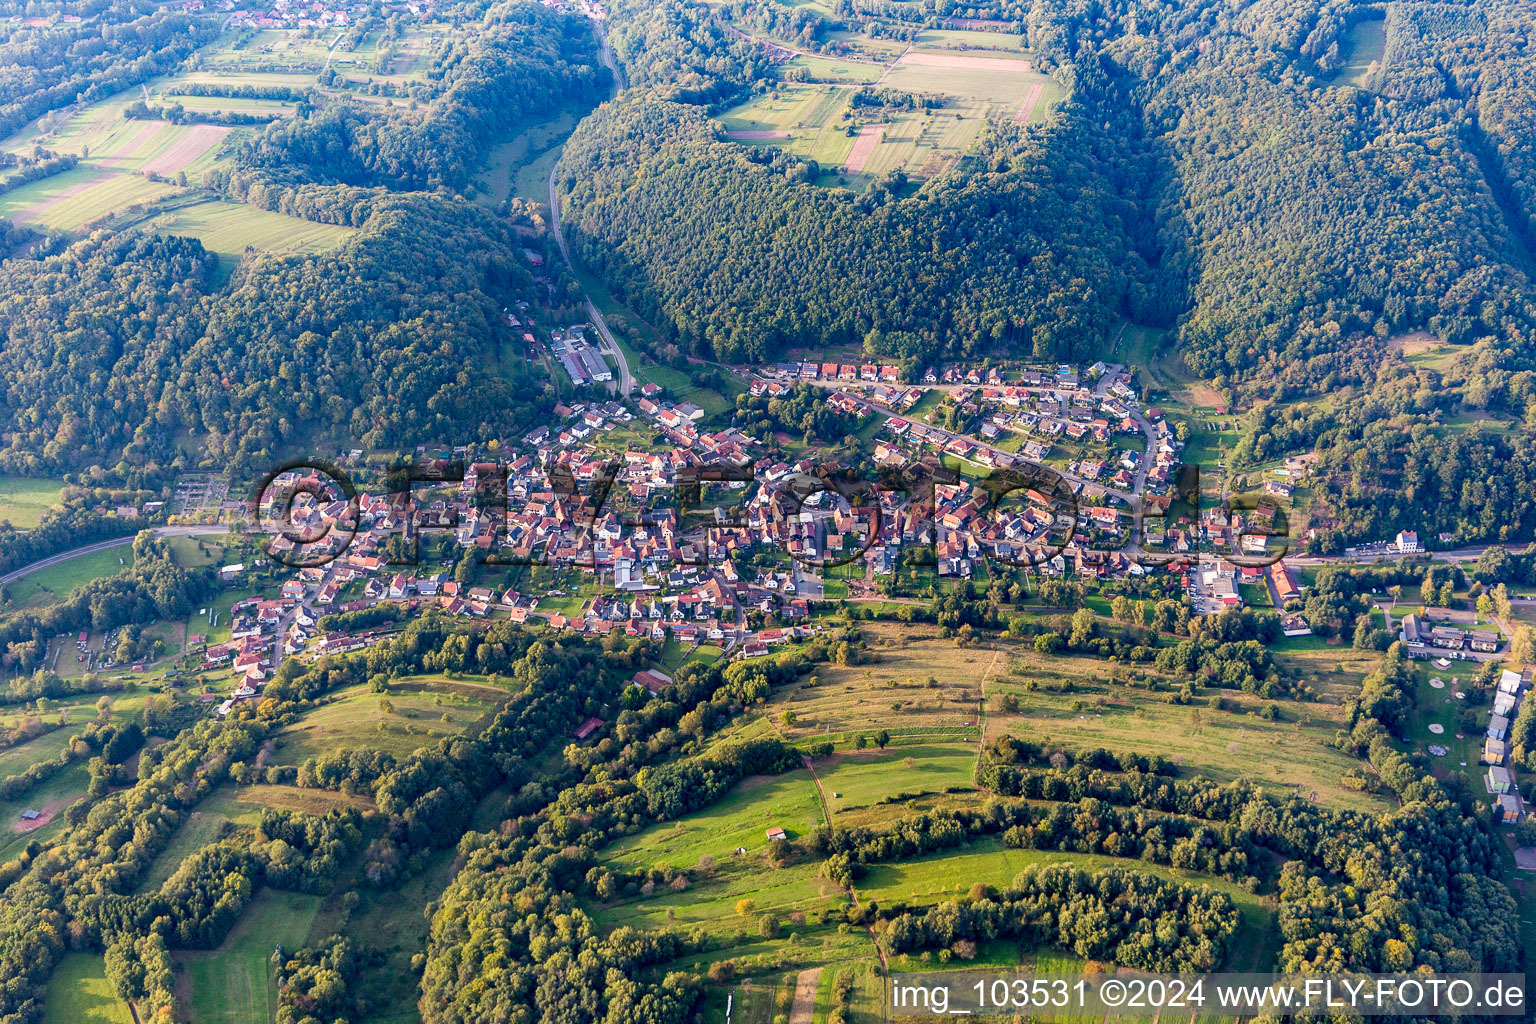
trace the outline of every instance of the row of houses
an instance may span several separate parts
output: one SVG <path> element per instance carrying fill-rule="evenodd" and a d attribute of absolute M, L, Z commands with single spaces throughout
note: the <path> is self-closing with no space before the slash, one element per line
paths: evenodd
<path fill-rule="evenodd" d="M 1435 651 L 1460 652 L 1466 650 L 1482 653 L 1496 653 L 1503 647 L 1503 638 L 1497 631 L 1484 629 L 1465 629 L 1448 622 L 1429 622 L 1415 614 L 1409 614 L 1402 619 L 1400 637 L 1411 655 L 1419 658 L 1432 656 Z"/>
<path fill-rule="evenodd" d="M 816 380 L 850 382 L 854 381 L 896 383 L 900 381 L 900 371 L 898 365 L 886 363 L 847 363 L 806 361 L 774 364 L 771 371 L 772 375 L 784 379 L 810 381 Z"/>
<path fill-rule="evenodd" d="M 1510 725 L 1529 689 L 1533 672 L 1528 668 L 1523 673 L 1506 669 L 1501 672 L 1482 751 L 1482 761 L 1487 764 L 1486 785 L 1499 810 L 1501 819 L 1507 823 L 1517 822 L 1523 815 L 1523 804 L 1512 769 L 1508 766 Z"/>

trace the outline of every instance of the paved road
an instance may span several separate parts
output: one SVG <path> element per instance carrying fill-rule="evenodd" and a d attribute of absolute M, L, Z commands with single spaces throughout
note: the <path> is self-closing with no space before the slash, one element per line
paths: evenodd
<path fill-rule="evenodd" d="M 8 584 L 32 574 L 82 555 L 131 544 L 135 536 L 130 536 L 99 542 L 66 551 L 23 567 L 0 577 L 0 585 Z M 202 535 L 221 535 L 228 532 L 227 527 L 220 526 L 175 526 L 154 528 L 156 537 Z"/>
<path fill-rule="evenodd" d="M 635 382 L 623 351 L 615 340 L 602 314 L 590 297 L 583 292 L 583 297 L 588 314 L 601 339 L 600 350 L 614 359 L 619 371 L 618 392 L 626 396 L 634 390 Z M 552 230 L 563 260 L 574 271 L 574 267 L 563 231 L 560 206 L 556 186 L 558 160 L 549 175 L 548 188 Z M 623 74 L 613 57 L 606 35 L 599 28 L 599 35 L 602 43 L 601 60 L 614 73 L 615 94 L 623 84 Z"/>

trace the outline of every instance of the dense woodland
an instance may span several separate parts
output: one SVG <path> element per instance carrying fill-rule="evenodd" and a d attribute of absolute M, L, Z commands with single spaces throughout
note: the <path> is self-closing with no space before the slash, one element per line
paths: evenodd
<path fill-rule="evenodd" d="M 608 93 L 610 73 L 599 64 L 590 23 L 536 4 L 510 3 L 491 8 L 473 35 L 439 55 L 429 73 L 425 110 L 380 107 L 372 103 L 334 104 L 266 131 L 240 152 L 240 164 L 261 177 L 294 184 L 315 182 L 382 186 L 394 189 L 463 189 L 489 141 L 507 136 L 521 124 L 570 105 L 591 105 Z"/>
<path fill-rule="evenodd" d="M 1469 408 L 1536 422 L 1536 361 L 1527 295 L 1535 172 L 1525 3 L 1393 3 L 1389 59 L 1366 90 L 1332 84 L 1351 24 L 1382 11 L 1347 2 L 999 2 L 982 8 L 839 0 L 837 12 L 871 34 L 899 35 L 943 16 L 1015 21 L 1070 96 L 1046 125 L 992 130 L 965 172 L 920 184 L 893 177 L 859 194 L 815 186 L 818 167 L 729 144 L 711 113 L 774 82 L 775 66 L 725 18 L 817 41 L 815 26 L 758 5 L 615 0 L 610 36 L 631 90 L 582 124 L 558 175 L 580 255 L 684 351 L 735 359 L 767 359 L 791 343 L 847 342 L 915 364 L 948 355 L 1097 356 L 1120 317 L 1173 327 L 1191 366 L 1234 394 L 1271 400 L 1245 424 L 1245 458 L 1319 448 L 1328 545 L 1406 525 L 1472 539 L 1530 536 L 1536 471 L 1525 432 L 1459 430 Z M 797 749 L 775 737 L 721 739 L 721 729 L 826 659 L 848 665 L 866 654 L 855 630 L 770 659 L 682 668 L 654 700 L 624 693 L 630 675 L 655 656 L 647 642 L 534 639 L 505 620 L 483 627 L 427 613 L 353 657 L 284 662 L 253 707 L 194 723 L 160 701 L 131 725 L 87 724 L 58 758 L 0 782 L 0 795 L 19 794 L 83 758 L 92 782 L 50 847 L 33 842 L 0 867 L 0 1023 L 40 1024 L 49 976 L 67 949 L 101 954 L 114 992 L 156 1024 L 176 1019 L 172 951 L 217 947 L 263 887 L 324 895 L 343 885 L 389 890 L 450 849 L 457 860 L 409 979 L 426 1024 L 681 1024 L 696 1015 L 707 979 L 670 966 L 685 954 L 730 963 L 732 940 L 680 928 L 601 930 L 587 910 L 657 882 L 603 862 L 614 840 L 713 806 L 746 777 L 791 772 L 827 748 Z M 209 186 L 252 205 L 359 230 L 325 256 L 247 255 L 228 279 L 195 240 L 97 232 L 0 265 L 1 468 L 135 486 L 202 459 L 244 470 L 283 448 L 347 438 L 369 446 L 503 435 L 542 420 L 547 402 L 519 360 L 504 358 L 503 306 L 533 291 L 513 225 L 458 196 L 491 140 L 564 104 L 589 105 L 608 88 L 588 22 L 517 2 L 486 8 L 481 32 L 441 52 L 413 108 L 320 104 L 262 131 Z M 873 865 L 991 840 L 1012 848 L 1106 854 L 1236 879 L 1276 900 L 1283 970 L 1517 970 L 1519 925 L 1485 798 L 1401 755 L 1390 739 L 1415 710 L 1404 653 L 1369 629 L 1368 589 L 1412 585 L 1433 604 L 1454 579 L 1397 569 L 1355 574 L 1323 570 L 1299 611 L 1317 631 L 1387 651 L 1348 706 L 1334 745 L 1362 759 L 1357 784 L 1388 789 L 1399 804 L 1387 814 L 1329 813 L 1295 796 L 1183 777 L 1170 763 L 998 739 L 981 752 L 975 779 L 991 796 L 969 810 L 900 816 L 876 826 L 822 830 L 786 850 L 846 885 Z M 994 937 L 1049 944 L 1145 970 L 1206 970 L 1222 963 L 1240 922 L 1233 900 L 1211 888 L 1122 868 L 1092 874 L 1054 865 L 932 905 L 843 906 L 844 926 L 874 928 L 886 953 L 967 951 Z M 1191 620 L 1186 604 L 1156 594 L 1052 622 L 1006 625 L 1038 650 L 1153 664 L 1202 688 L 1296 697 L 1268 650 L 1274 615 Z M 0 121 L 123 89 L 178 61 L 200 38 L 179 16 L 129 4 L 84 6 L 101 17 L 77 28 L 12 28 L 0 81 Z M 338 750 L 292 765 L 256 766 L 263 744 L 336 691 L 421 673 L 474 675 L 506 687 L 509 699 L 482 728 L 402 755 Z M 187 616 L 215 592 L 211 570 L 178 568 L 164 543 L 139 534 L 132 569 L 0 624 L 8 704 L 106 688 L 40 670 L 50 637 Z M 192 811 L 218 789 L 276 784 L 365 795 L 377 811 L 268 812 L 241 839 L 209 842 L 154 888 L 140 885 Z M 340 936 L 277 957 L 281 1023 L 348 1022 L 377 1011 L 368 955 Z M 805 388 L 782 399 L 741 401 L 741 420 L 832 442 L 859 424 L 825 412 Z M 958 639 L 1002 627 L 1002 593 L 966 589 L 897 614 L 930 619 Z M 0 564 L 124 531 L 71 509 L 27 536 L 0 531 Z M 1388 337 L 1420 328 L 1463 347 L 1463 359 L 1439 373 L 1390 355 Z M 1529 552 L 1481 560 L 1468 573 L 1482 584 L 1533 577 Z M 1536 713 L 1528 707 L 1511 732 L 1521 762 L 1536 758 Z M 591 715 L 607 720 L 587 744 L 570 744 L 571 729 Z M 142 58 L 123 62 L 112 32 L 141 39 Z M 496 800 L 495 828 L 470 827 L 485 800 Z"/>
<path fill-rule="evenodd" d="M 258 207 L 360 230 L 333 253 L 307 256 L 250 253 L 227 281 L 214 256 L 193 239 L 100 231 L 0 265 L 0 364 L 7 382 L 0 406 L 0 464 L 7 473 L 78 472 L 82 479 L 157 486 L 176 468 L 205 463 L 245 470 L 263 466 L 272 452 L 311 447 L 320 438 L 346 438 L 371 446 L 508 435 L 538 421 L 549 402 L 523 359 L 502 352 L 509 339 L 501 309 L 533 291 L 512 225 L 456 195 L 487 145 L 528 120 L 567 106 L 587 107 L 609 88 L 589 21 L 528 2 L 490 6 L 476 31 L 436 54 L 424 95 L 408 107 L 300 104 L 301 116 L 267 126 L 240 153 L 233 171 L 212 170 L 203 184 Z M 158 14 L 141 29 L 147 40 L 166 18 Z M 40 68 L 45 54 L 28 51 Z"/>
<path fill-rule="evenodd" d="M 1175 323 L 1190 365 L 1207 377 L 1283 393 L 1373 381 L 1386 337 L 1419 329 L 1474 349 L 1467 361 L 1519 371 L 1533 364 L 1528 282 L 1533 171 L 1527 130 L 1533 66 L 1523 42 L 1530 18 L 1490 3 L 1392 5 L 1392 49 L 1371 90 L 1332 84 L 1351 25 L 1383 11 L 1360 3 L 1150 4 L 1126 1 L 1089 7 L 1035 4 L 1025 26 L 1029 49 L 1073 94 L 1049 124 L 1020 133 L 998 131 L 983 145 L 981 173 L 958 173 L 905 197 L 897 187 L 860 198 L 813 188 L 794 160 L 757 158 L 721 145 L 704 105 L 771 86 L 768 74 L 738 59 L 741 40 L 701 10 L 678 4 L 616 3 L 614 34 L 632 81 L 658 87 L 629 95 L 625 107 L 585 125 L 563 175 L 593 262 L 693 347 L 733 358 L 756 357 L 816 335 L 856 341 L 873 332 L 871 349 L 899 354 L 963 354 L 999 349 L 1072 357 L 1103 341 L 1093 330 L 1119 314 L 1150 323 Z M 903 227 L 910 222 L 979 239 L 1023 280 L 1000 288 L 955 240 L 903 254 Z M 1008 243 L 1021 236 L 1048 247 L 1062 278 L 1027 282 L 1039 269 Z M 734 260 L 724 276 L 699 233 L 703 219 L 722 220 Z M 965 292 L 966 309 L 952 309 L 943 290 L 912 290 L 923 256 L 933 277 Z M 932 21 L 955 12 L 933 5 L 883 4 L 880 16 Z M 637 151 L 612 164 L 596 155 L 616 131 Z M 713 205 L 694 214 L 685 180 L 710 196 Z M 852 2 L 839 8 L 851 17 L 872 12 Z M 736 17 L 760 16 L 765 5 L 745 5 Z M 861 204 L 876 216 L 846 221 Z M 659 80 L 691 82 L 684 95 Z"/>
<path fill-rule="evenodd" d="M 721 127 L 698 108 L 641 94 L 588 118 L 566 148 L 559 172 L 581 253 L 643 316 L 668 324 L 684 349 L 731 360 L 762 361 L 790 344 L 861 343 L 874 352 L 919 361 L 941 353 L 977 356 L 1014 349 L 1049 358 L 1078 359 L 1102 349 L 1121 303 L 1147 304 L 1146 270 L 1129 225 L 1100 213 L 1131 206 L 1099 169 L 1132 162 L 1109 105 L 1064 118 L 1039 139 L 1000 127 L 979 155 L 988 171 L 933 181 L 910 197 L 899 180 L 883 181 L 861 195 L 815 186 L 818 169 L 774 149 L 755 151 L 725 141 Z M 1087 292 L 1105 301 L 1083 301 Z"/>
<path fill-rule="evenodd" d="M 1119 3 L 993 5 L 983 14 L 1019 24 L 1033 58 L 1071 93 L 1045 125 L 990 130 L 972 167 L 921 184 L 887 177 L 860 194 L 813 184 L 823 169 L 778 152 L 731 146 L 710 114 L 773 86 L 776 73 L 753 62 L 739 27 L 828 50 L 824 24 L 776 3 L 739 3 L 715 12 L 682 3 L 615 3 L 611 33 L 634 89 L 613 108 L 585 122 L 568 149 L 560 178 L 582 254 L 625 299 L 692 352 L 742 360 L 768 359 L 787 346 L 844 342 L 915 364 L 939 357 L 1014 354 L 1070 359 L 1102 354 L 1107 330 L 1120 318 L 1170 327 L 1186 365 L 1227 394 L 1299 429 L 1245 428 L 1238 455 L 1256 461 L 1315 448 L 1325 456 L 1319 549 L 1405 527 L 1466 542 L 1532 537 L 1536 519 L 1520 497 L 1536 409 L 1536 316 L 1529 296 L 1536 263 L 1536 159 L 1532 155 L 1536 66 L 1525 39 L 1536 8 L 1474 0 L 1452 3 Z M 975 12 L 952 5 L 844 1 L 835 8 L 844 28 L 897 36 Z M 1340 77 L 1356 25 L 1386 18 L 1387 52 L 1354 86 Z M 1448 365 L 1431 371 L 1402 359 L 1389 340 L 1413 334 L 1455 345 Z M 1513 417 L 1519 426 L 1507 435 L 1450 425 L 1486 413 Z M 1316 402 L 1347 387 L 1357 403 Z M 1381 451 L 1411 431 L 1414 450 Z"/>

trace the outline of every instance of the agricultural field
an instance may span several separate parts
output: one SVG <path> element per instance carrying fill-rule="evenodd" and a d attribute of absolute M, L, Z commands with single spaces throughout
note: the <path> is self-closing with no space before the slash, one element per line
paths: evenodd
<path fill-rule="evenodd" d="M 823 172 L 821 183 L 858 186 L 898 169 L 916 178 L 933 177 L 955 167 L 973 147 L 989 121 L 1010 120 L 1020 124 L 1041 120 L 1061 97 L 1061 90 L 1051 79 L 1032 70 L 1030 61 L 993 55 L 979 56 L 941 49 L 916 49 L 899 54 L 874 82 L 858 77 L 819 76 L 834 80 L 788 84 L 720 115 L 729 137 L 744 144 L 776 146 L 819 164 Z M 929 110 L 902 110 L 852 105 L 857 83 L 946 98 L 946 106 Z"/>
<path fill-rule="evenodd" d="M 440 738 L 463 733 L 487 717 L 507 698 L 505 692 L 488 685 L 433 680 L 392 683 L 386 693 L 377 693 L 363 686 L 341 690 L 287 728 L 275 739 L 276 750 L 270 764 L 295 764 L 342 749 L 368 747 L 401 757 L 421 747 L 436 743 Z"/>
<path fill-rule="evenodd" d="M 105 217 L 122 212 L 141 215 L 149 203 L 169 196 L 177 191 L 174 187 L 129 174 L 95 168 L 83 164 L 74 169 L 24 185 L 0 196 L 0 215 L 19 223 L 47 230 L 76 231 Z"/>
<path fill-rule="evenodd" d="M 178 565 L 189 567 L 222 564 L 226 559 L 226 547 L 218 538 L 205 536 L 171 536 L 164 539 Z"/>
<path fill-rule="evenodd" d="M 200 188 L 206 170 L 228 165 L 238 144 L 261 130 L 259 125 L 178 124 L 163 120 L 126 118 L 126 106 L 139 101 L 153 108 L 177 106 L 207 114 L 225 113 L 283 118 L 294 115 L 293 101 L 260 98 L 183 95 L 188 89 L 208 85 L 309 89 L 330 61 L 333 71 L 357 70 L 360 79 L 350 87 L 330 90 L 371 102 L 388 100 L 369 94 L 368 70 L 383 63 L 390 71 L 372 78 L 404 85 L 423 74 L 431 43 L 442 29 L 410 29 L 383 58 L 375 47 L 355 52 L 331 48 L 340 42 L 340 32 L 319 39 L 296 31 L 230 32 L 174 73 L 86 105 L 77 105 L 48 113 L 0 143 L 0 149 L 27 153 L 35 146 L 80 158 L 75 168 L 0 194 L 0 216 L 46 231 L 78 232 L 94 226 L 133 227 L 197 237 L 230 269 L 249 246 L 260 251 L 312 253 L 335 248 L 351 234 L 351 229 L 313 223 L 223 199 Z"/>
<path fill-rule="evenodd" d="M 29 529 L 38 525 L 41 514 L 48 509 L 60 507 L 62 482 L 57 480 L 9 476 L 0 476 L 0 520 L 20 529 Z"/>
<path fill-rule="evenodd" d="M 319 897 L 264 888 L 258 891 L 239 921 L 220 946 L 210 951 L 176 952 L 173 959 L 180 968 L 177 979 L 178 1003 L 188 1009 L 191 1018 L 202 1024 L 245 1024 L 273 1020 L 278 1006 L 271 955 L 276 945 L 292 951 L 305 943 L 320 902 Z"/>

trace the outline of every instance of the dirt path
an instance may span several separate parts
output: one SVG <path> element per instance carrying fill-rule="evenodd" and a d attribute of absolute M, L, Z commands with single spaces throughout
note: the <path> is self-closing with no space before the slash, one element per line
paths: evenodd
<path fill-rule="evenodd" d="M 832 811 L 823 785 L 814 767 L 812 759 L 807 755 L 802 755 L 802 762 L 812 778 L 821 804 L 825 820 L 829 828 L 833 825 Z M 889 971 L 887 957 L 871 925 L 866 925 L 866 930 L 882 963 L 882 976 L 889 976 Z M 856 892 L 850 887 L 848 892 L 856 909 L 860 905 Z M 811 972 L 805 972 L 800 975 L 797 991 L 795 1007 L 799 1008 L 799 984 L 803 984 L 806 974 Z M 768 719 L 771 726 L 782 740 L 787 740 L 777 725 Z M 810 1024 L 810 1009 L 807 1009 L 803 1024 Z M 797 1019 L 793 1011 L 790 1018 L 790 1024 L 796 1024 Z M 814 1004 L 815 984 L 813 979 L 811 995 Z M 814 973 L 819 974 L 819 968 Z"/>
<path fill-rule="evenodd" d="M 987 680 L 996 674 L 998 659 L 1003 655 L 1003 649 L 997 648 L 991 663 L 981 679 L 977 711 L 978 740 L 976 766 L 979 767 L 982 754 L 986 744 L 986 699 L 987 695 L 986 686 Z"/>
<path fill-rule="evenodd" d="M 802 971 L 797 976 L 794 999 L 789 1016 L 789 1024 L 812 1024 L 817 988 L 822 968 L 818 967 Z"/>

